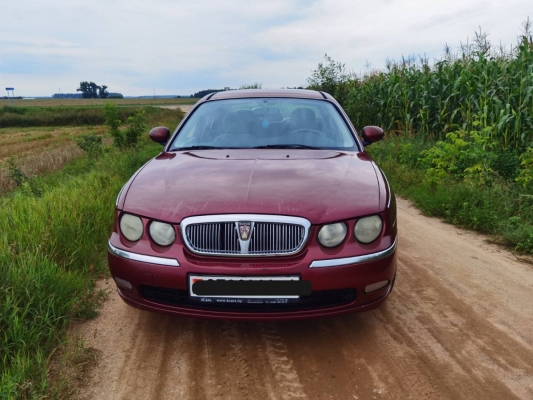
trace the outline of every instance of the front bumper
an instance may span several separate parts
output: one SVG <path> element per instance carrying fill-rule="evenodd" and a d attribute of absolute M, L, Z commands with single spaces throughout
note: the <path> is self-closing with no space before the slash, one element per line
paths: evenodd
<path fill-rule="evenodd" d="M 131 283 L 131 289 L 118 285 L 118 291 L 121 297 L 127 304 L 140 309 L 186 316 L 240 320 L 273 320 L 296 319 L 329 316 L 371 310 L 381 305 L 389 295 L 396 272 L 396 241 L 387 249 L 374 254 L 350 258 L 322 260 L 312 260 L 305 258 L 297 262 L 289 263 L 268 263 L 261 261 L 244 260 L 239 264 L 225 265 L 221 259 L 219 264 L 211 258 L 205 262 L 196 262 L 184 257 L 178 260 L 170 258 L 148 257 L 120 249 L 121 245 L 117 236 L 113 235 L 109 243 L 108 259 L 111 272 L 114 277 Z M 249 276 L 299 275 L 301 279 L 311 281 L 314 292 L 324 292 L 342 289 L 354 289 L 355 295 L 350 301 L 338 304 L 299 309 L 253 310 L 211 309 L 201 304 L 178 304 L 166 301 L 155 301 L 144 296 L 145 288 L 161 288 L 174 289 L 181 292 L 188 291 L 188 276 L 192 274 Z M 386 286 L 371 293 L 365 294 L 365 287 L 380 281 L 389 281 Z"/>

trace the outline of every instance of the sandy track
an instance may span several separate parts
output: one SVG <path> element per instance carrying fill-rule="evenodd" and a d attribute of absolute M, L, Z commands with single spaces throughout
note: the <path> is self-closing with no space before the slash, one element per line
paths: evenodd
<path fill-rule="evenodd" d="M 533 265 L 518 261 L 511 253 L 486 243 L 483 237 L 423 216 L 406 201 L 398 200 L 400 233 L 398 276 L 393 293 L 381 308 L 367 313 L 300 322 L 258 323 L 213 321 L 152 314 L 128 307 L 117 297 L 112 280 L 100 283 L 113 291 L 98 318 L 79 327 L 88 345 L 100 350 L 99 366 L 91 372 L 89 385 L 81 390 L 78 397 L 88 399 L 443 399 L 533 399 Z"/>

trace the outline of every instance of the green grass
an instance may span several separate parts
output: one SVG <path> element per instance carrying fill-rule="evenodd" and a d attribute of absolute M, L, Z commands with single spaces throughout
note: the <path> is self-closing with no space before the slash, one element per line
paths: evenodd
<path fill-rule="evenodd" d="M 89 163 L 86 157 L 75 160 L 59 172 L 35 178 L 31 183 L 0 199 L 0 399 L 62 397 L 48 380 L 51 356 L 56 348 L 65 341 L 65 329 L 73 320 L 89 318 L 95 315 L 97 304 L 94 291 L 95 278 L 105 270 L 106 243 L 112 227 L 115 198 L 121 187 L 138 168 L 160 151 L 161 147 L 153 143 L 145 136 L 137 148 L 125 152 L 111 147 L 96 163 Z M 168 110 L 167 119 L 149 116 L 149 124 L 175 126 L 181 117 L 179 112 Z M 35 197 L 29 186 L 42 188 L 42 197 Z"/>
<path fill-rule="evenodd" d="M 0 108 L 0 128 L 11 127 L 60 126 L 69 126 L 102 125 L 106 122 L 102 106 L 64 107 L 22 107 L 4 106 Z M 142 107 L 146 112 L 148 116 L 156 117 L 160 119 L 164 119 L 171 115 L 175 114 L 177 110 L 172 110 L 154 107 Z M 119 115 L 121 120 L 124 121 L 129 117 L 134 115 L 138 108 L 133 106 L 119 107 Z"/>
<path fill-rule="evenodd" d="M 395 192 L 412 200 L 417 207 L 427 215 L 439 217 L 450 223 L 496 236 L 502 243 L 512 246 L 519 251 L 533 254 L 533 189 L 523 187 L 514 182 L 503 179 L 496 174 L 493 180 L 485 185 L 478 185 L 453 176 L 449 176 L 439 181 L 428 180 L 427 171 L 420 162 L 420 154 L 432 146 L 431 142 L 425 142 L 410 137 L 402 136 L 397 138 L 388 138 L 369 147 L 368 151 L 385 172 Z"/>

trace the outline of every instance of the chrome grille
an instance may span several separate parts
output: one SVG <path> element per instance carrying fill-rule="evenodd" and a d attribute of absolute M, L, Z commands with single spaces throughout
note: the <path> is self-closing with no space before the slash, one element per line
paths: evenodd
<path fill-rule="evenodd" d="M 310 226 L 309 221 L 303 218 L 279 216 L 240 214 L 228 215 L 193 217 L 185 218 L 181 224 L 182 234 L 186 246 L 193 252 L 198 254 L 226 256 L 278 256 L 295 254 L 301 250 L 307 238 Z M 241 240 L 237 226 L 239 222 L 246 222 L 252 225 L 249 240 Z"/>
<path fill-rule="evenodd" d="M 224 223 L 208 223 L 187 225 L 186 232 L 187 240 L 194 251 L 201 253 L 236 254 L 240 254 L 240 247 L 235 223 L 230 222 Z"/>
<path fill-rule="evenodd" d="M 256 223 L 250 239 L 249 254 L 291 253 L 295 252 L 300 246 L 305 236 L 305 229 L 303 226 L 292 224 L 268 223 Z"/>

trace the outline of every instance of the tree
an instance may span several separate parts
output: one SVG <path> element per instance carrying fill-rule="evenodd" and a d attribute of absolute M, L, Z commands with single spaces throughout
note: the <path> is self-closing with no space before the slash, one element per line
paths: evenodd
<path fill-rule="evenodd" d="M 245 84 L 240 86 L 239 89 L 261 89 L 262 87 L 262 83 L 256 83 L 258 82 L 251 84 Z"/>
<path fill-rule="evenodd" d="M 192 98 L 201 98 L 209 94 L 214 93 L 221 92 L 225 90 L 223 89 L 208 89 L 206 90 L 202 90 L 195 93 L 190 96 Z"/>
<path fill-rule="evenodd" d="M 141 135 L 146 129 L 146 112 L 142 109 L 137 110 L 135 114 L 127 118 L 127 127 L 124 129 L 119 129 L 122 122 L 119 115 L 118 108 L 115 104 L 109 102 L 104 105 L 104 110 L 106 118 L 106 124 L 108 127 L 108 133 L 113 137 L 115 146 L 122 149 L 134 147 L 138 144 L 139 139 Z"/>
<path fill-rule="evenodd" d="M 106 98 L 110 94 L 106 91 L 107 87 L 106 85 L 100 86 L 96 85 L 94 82 L 90 82 L 84 81 L 86 82 L 80 82 L 80 87 L 75 90 L 82 92 L 82 98 Z"/>
<path fill-rule="evenodd" d="M 318 64 L 318 68 L 312 72 L 311 76 L 308 80 L 309 89 L 323 91 L 334 96 L 342 106 L 346 98 L 347 84 L 349 80 L 349 76 L 346 71 L 345 65 L 339 62 L 335 62 L 331 57 L 325 54 L 324 61 Z"/>
<path fill-rule="evenodd" d="M 99 87 L 99 97 L 102 98 L 107 98 L 109 94 L 110 93 L 106 91 L 107 87 L 106 85 L 101 85 L 103 86 Z"/>

